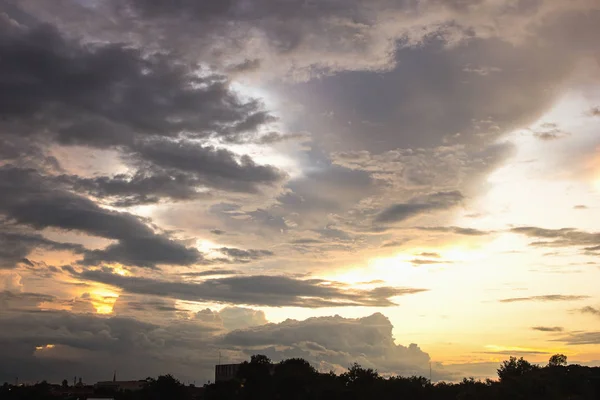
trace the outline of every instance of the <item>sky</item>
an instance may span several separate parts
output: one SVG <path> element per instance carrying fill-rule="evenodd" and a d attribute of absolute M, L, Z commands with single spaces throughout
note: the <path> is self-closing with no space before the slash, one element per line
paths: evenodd
<path fill-rule="evenodd" d="M 259 352 L 275 360 L 302 356 L 321 371 L 341 372 L 355 362 L 384 374 L 421 375 L 437 380 L 493 377 L 500 362 L 512 355 L 543 364 L 556 352 L 584 365 L 600 365 L 600 63 L 600 3 L 596 0 L 177 0 L 0 0 L 0 349 L 0 381 L 59 381 L 80 375 L 87 384 L 112 378 L 137 379 L 170 373 L 186 383 L 213 380 L 215 363 L 237 363 Z"/>

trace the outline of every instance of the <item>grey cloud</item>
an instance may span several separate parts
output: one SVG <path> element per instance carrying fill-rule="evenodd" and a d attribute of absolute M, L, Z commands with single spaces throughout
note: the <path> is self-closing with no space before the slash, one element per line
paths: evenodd
<path fill-rule="evenodd" d="M 600 107 L 594 107 L 589 110 L 588 109 L 587 115 L 594 117 L 600 116 Z"/>
<path fill-rule="evenodd" d="M 242 156 L 238 162 L 235 155 L 230 151 L 202 145 L 187 141 L 152 140 L 141 143 L 136 146 L 136 151 L 142 159 L 162 168 L 175 170 L 194 174 L 193 177 L 203 184 L 212 187 L 243 192 L 256 192 L 256 185 L 263 184 L 273 184 L 282 179 L 283 175 L 280 171 L 271 166 L 258 165 L 247 155 Z"/>
<path fill-rule="evenodd" d="M 595 345 L 600 344 L 600 332 L 591 331 L 589 332 L 579 332 L 571 333 L 566 336 L 555 339 L 557 341 L 563 342 L 569 345 Z"/>
<path fill-rule="evenodd" d="M 158 234 L 132 214 L 115 212 L 101 208 L 89 199 L 75 195 L 61 188 L 33 170 L 13 168 L 9 165 L 0 168 L 0 191 L 7 194 L 0 199 L 0 213 L 5 215 L 8 219 L 39 229 L 49 227 L 83 232 L 90 235 L 117 240 L 117 243 L 109 245 L 106 249 L 87 251 L 85 255 L 85 263 L 98 263 L 105 260 L 140 266 L 153 267 L 157 264 L 167 264 L 190 265 L 202 260 L 202 256 L 197 249 L 188 248 L 164 235 Z"/>
<path fill-rule="evenodd" d="M 600 316 L 600 308 L 596 308 L 589 306 L 587 306 L 579 310 L 582 313 L 589 314 L 597 316 Z"/>
<path fill-rule="evenodd" d="M 400 222 L 418 215 L 435 211 L 448 209 L 456 206 L 461 203 L 464 197 L 459 191 L 452 191 L 448 192 L 439 192 L 433 193 L 423 196 L 415 197 L 406 203 L 396 204 L 389 207 L 377 215 L 374 221 L 381 223 L 391 223 Z"/>
<path fill-rule="evenodd" d="M 166 310 L 159 312 L 164 318 L 153 323 L 141 322 L 131 317 L 118 316 L 108 317 L 59 311 L 38 311 L 30 313 L 5 312 L 0 315 L 0 323 L 11 328 L 0 331 L 0 344 L 4 350 L 0 364 L 0 380 L 12 380 L 16 374 L 23 381 L 49 380 L 60 381 L 77 370 L 87 383 L 110 379 L 117 363 L 119 379 L 136 379 L 170 373 L 183 380 L 195 380 L 200 383 L 214 379 L 214 365 L 219 350 L 228 361 L 239 362 L 258 352 L 268 353 L 276 362 L 283 358 L 302 355 L 322 371 L 345 369 L 355 360 L 364 366 L 395 374 L 421 374 L 428 368 L 429 356 L 414 344 L 408 346 L 396 345 L 392 333 L 393 327 L 387 318 L 380 314 L 358 319 L 346 319 L 338 316 L 332 317 L 311 318 L 305 321 L 288 320 L 278 324 L 267 324 L 261 311 L 231 307 L 217 312 L 207 309 L 197 313 L 194 319 L 177 319 L 174 311 Z M 222 325 L 226 323 L 237 329 L 222 337 Z M 163 308 L 164 304 L 151 304 L 150 308 L 154 307 Z M 142 304 L 129 304 L 135 307 L 149 308 Z M 43 299 L 42 295 L 28 294 Z"/>
<path fill-rule="evenodd" d="M 516 298 L 509 298 L 498 300 L 502 303 L 525 302 L 536 301 L 542 302 L 565 301 L 575 301 L 584 300 L 589 298 L 589 296 L 579 295 L 560 295 L 555 294 L 551 295 L 546 295 L 526 297 Z"/>
<path fill-rule="evenodd" d="M 201 182 L 192 176 L 180 173 L 150 172 L 139 170 L 132 175 L 120 174 L 110 177 L 83 178 L 76 176 L 66 176 L 60 177 L 72 185 L 75 190 L 88 193 L 96 197 L 113 199 L 113 205 L 120 207 L 126 207 L 134 205 L 158 203 L 163 197 L 175 201 L 200 199 L 209 195 L 195 189 L 201 186 Z"/>
<path fill-rule="evenodd" d="M 34 250 L 40 248 L 45 250 L 62 251 L 69 251 L 80 254 L 86 251 L 84 247 L 77 244 L 56 242 L 48 239 L 39 234 L 27 231 L 22 229 L 16 230 L 0 223 L 1 232 L 0 233 L 0 269 L 5 268 L 15 268 L 19 262 L 27 262 L 26 257 Z"/>
<path fill-rule="evenodd" d="M 240 307 L 226 307 L 219 311 L 218 315 L 222 320 L 224 328 L 230 331 L 233 330 L 246 329 L 252 327 L 266 324 L 268 322 L 263 311 Z"/>
<path fill-rule="evenodd" d="M 70 31 L 82 31 L 82 25 L 94 34 L 108 40 L 120 37 L 125 30 L 138 42 L 152 36 L 152 42 L 144 41 L 156 47 L 171 48 L 208 58 L 214 64 L 224 64 L 230 68 L 247 64 L 248 60 L 267 59 L 274 64 L 273 69 L 299 79 L 340 70 L 387 70 L 394 66 L 394 50 L 397 43 L 405 47 L 415 47 L 432 37 L 443 39 L 445 45 L 454 45 L 475 38 L 500 38 L 515 46 L 540 32 L 540 28 L 550 23 L 554 29 L 549 31 L 558 37 L 550 43 L 562 44 L 566 40 L 558 35 L 570 32 L 551 16 L 593 9 L 594 1 L 559 3 L 549 1 L 516 3 L 505 1 L 482 4 L 478 1 L 468 2 L 429 1 L 425 4 L 403 1 L 375 0 L 367 4 L 359 0 L 346 1 L 332 0 L 310 3 L 299 0 L 280 2 L 269 0 L 252 1 L 251 6 L 242 0 L 222 1 L 217 5 L 193 1 L 163 2 L 152 0 L 139 0 L 119 1 L 114 0 L 95 4 L 94 8 L 72 1 L 61 1 L 53 7 L 43 6 L 31 1 L 25 1 L 26 8 L 47 20 L 57 19 Z M 503 66 L 499 62 L 466 59 L 458 64 L 461 72 L 465 64 Z M 578 35 L 581 42 L 587 43 L 593 30 L 586 29 Z M 110 21 L 111 31 L 106 32 L 106 21 Z"/>
<path fill-rule="evenodd" d="M 0 153 L 6 159 L 14 159 L 16 154 L 25 154 L 27 158 L 44 158 L 44 152 L 27 141 L 34 141 L 47 147 L 52 141 L 64 145 L 81 145 L 93 147 L 118 149 L 125 160 L 137 169 L 129 174 L 83 179 L 74 176 L 65 177 L 76 189 L 89 192 L 99 197 L 109 197 L 119 206 L 154 203 L 165 197 L 174 200 L 187 200 L 203 197 L 198 189 L 207 187 L 238 192 L 256 192 L 261 184 L 270 185 L 282 180 L 285 174 L 273 167 L 258 165 L 246 154 L 238 158 L 231 152 L 187 140 L 250 134 L 274 121 L 257 100 L 242 100 L 230 89 L 228 80 L 224 76 L 199 73 L 201 67 L 181 62 L 175 55 L 149 52 L 123 43 L 99 44 L 83 44 L 63 38 L 56 28 L 34 24 L 33 28 L 7 32 L 0 43 L 0 58 L 11 61 L 0 65 L 0 75 L 14 77 L 0 83 L 1 144 L 8 144 Z"/>
<path fill-rule="evenodd" d="M 198 277 L 217 276 L 236 275 L 241 273 L 240 271 L 227 269 L 218 268 L 214 268 L 208 270 L 196 272 L 189 272 L 181 274 L 187 277 Z"/>
<path fill-rule="evenodd" d="M 565 330 L 563 329 L 565 328 L 556 326 L 554 327 L 538 326 L 530 328 L 533 330 L 543 332 L 562 332 Z"/>
<path fill-rule="evenodd" d="M 304 321 L 298 321 L 289 319 L 279 324 L 269 324 L 241 331 L 234 331 L 225 335 L 222 340 L 223 344 L 242 348 L 247 347 L 253 348 L 279 358 L 291 354 L 304 357 L 323 369 L 338 369 L 345 368 L 353 362 L 358 362 L 363 366 L 376 368 L 380 372 L 413 373 L 427 367 L 430 357 L 415 344 L 407 346 L 396 345 L 392 333 L 392 325 L 388 318 L 379 313 L 367 317 L 355 319 L 347 319 L 339 316 L 311 318 Z"/>
<path fill-rule="evenodd" d="M 441 257 L 439 253 L 431 252 L 423 252 L 417 255 L 424 257 L 439 258 Z"/>
<path fill-rule="evenodd" d="M 533 132 L 534 136 L 541 140 L 550 141 L 567 137 L 571 134 L 570 133 L 562 131 L 556 123 L 543 123 L 538 130 Z"/>
<path fill-rule="evenodd" d="M 539 239 L 538 241 L 530 243 L 531 246 L 544 247 L 559 247 L 582 246 L 588 246 L 585 250 L 593 249 L 600 245 L 600 233 L 591 233 L 578 230 L 573 228 L 552 229 L 548 229 L 526 226 L 528 227 L 519 227 L 511 229 L 512 232 Z"/>
<path fill-rule="evenodd" d="M 119 366 L 118 372 L 120 379 L 141 379 L 145 376 L 154 376 L 171 372 L 181 378 L 194 379 L 199 375 L 205 379 L 209 378 L 214 370 L 213 356 L 214 350 L 210 344 L 213 328 L 199 323 L 190 323 L 175 321 L 165 325 L 148 324 L 131 318 L 117 317 L 105 318 L 92 314 L 74 314 L 66 312 L 41 311 L 34 313 L 3 313 L 0 319 L 1 326 L 11 326 L 10 330 L 0 331 L 0 344 L 5 351 L 0 366 L 0 378 L 6 380 L 17 374 L 22 381 L 47 379 L 51 381 L 58 381 L 71 374 L 75 368 L 87 383 L 110 379 L 116 362 Z M 189 348 L 202 349 L 198 354 L 189 354 Z M 44 348 L 51 343 L 54 347 Z"/>
<path fill-rule="evenodd" d="M 246 250 L 226 247 L 221 247 L 219 251 L 229 257 L 233 258 L 235 262 L 248 262 L 261 259 L 262 258 L 273 256 L 275 254 L 271 251 L 267 250 L 262 250 L 250 249 Z"/>
<path fill-rule="evenodd" d="M 34 311 L 42 303 L 46 302 L 50 303 L 54 302 L 56 298 L 54 296 L 37 293 L 30 293 L 26 292 L 22 293 L 17 293 L 9 291 L 0 291 L 0 304 L 2 305 L 2 309 L 6 312 L 22 311 Z"/>
<path fill-rule="evenodd" d="M 572 208 L 580 210 L 588 209 L 589 208 L 585 205 L 576 205 Z"/>
<path fill-rule="evenodd" d="M 418 258 L 410 261 L 410 263 L 416 266 L 425 265 L 446 264 L 450 264 L 453 262 L 449 261 L 434 259 L 422 259 Z"/>
<path fill-rule="evenodd" d="M 210 279 L 197 283 L 178 281 L 167 281 L 138 277 L 127 277 L 100 271 L 86 270 L 74 276 L 81 279 L 99 282 L 117 287 L 129 293 L 160 296 L 183 300 L 196 301 L 210 301 L 217 302 L 282 307 L 280 306 L 308 307 L 313 308 L 339 306 L 374 306 L 383 307 L 396 305 L 389 299 L 392 297 L 422 292 L 426 289 L 408 288 L 393 288 L 381 287 L 370 290 L 361 290 L 341 288 L 337 285 L 327 285 L 325 281 L 316 279 L 308 280 L 302 280 L 279 276 L 267 276 L 227 277 L 216 279 Z"/>
<path fill-rule="evenodd" d="M 539 351 L 516 350 L 515 350 L 508 350 L 504 351 L 482 352 L 484 354 L 492 354 L 510 356 L 518 356 L 537 355 L 541 355 L 550 354 L 549 352 Z"/>
<path fill-rule="evenodd" d="M 484 236 L 492 233 L 488 231 L 483 231 L 476 229 L 472 228 L 456 227 L 450 226 L 452 227 L 417 227 L 418 230 L 434 232 L 452 233 L 460 235 L 473 236 Z"/>
<path fill-rule="evenodd" d="M 199 76 L 194 69 L 176 61 L 171 57 L 158 54 L 145 54 L 125 44 L 83 45 L 63 39 L 56 29 L 46 26 L 16 31 L 4 35 L 0 47 L 2 58 L 10 61 L 2 64 L 2 75 L 16 78 L 3 81 L 2 92 L 4 97 L 0 101 L 4 121 L 15 125 L 28 124 L 25 134 L 37 133 L 33 122 L 56 134 L 56 140 L 64 144 L 82 144 L 100 147 L 119 145 L 132 145 L 137 135 L 176 137 L 184 130 L 198 137 L 230 133 L 238 127 L 239 131 L 253 130 L 264 122 L 254 116 L 265 115 L 258 102 L 241 102 L 229 89 L 227 81 L 221 76 Z M 38 116 L 32 120 L 27 117 L 33 114 Z"/>

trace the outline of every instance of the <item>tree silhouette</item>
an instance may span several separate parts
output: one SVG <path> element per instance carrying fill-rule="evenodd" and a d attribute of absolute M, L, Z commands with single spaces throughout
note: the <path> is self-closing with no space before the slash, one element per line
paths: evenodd
<path fill-rule="evenodd" d="M 548 365 L 550 367 L 562 366 L 566 366 L 567 364 L 567 356 L 563 354 L 556 354 L 552 356 L 551 356 L 549 360 Z"/>
<path fill-rule="evenodd" d="M 61 384 L 62 388 L 68 388 L 68 383 L 67 379 L 63 379 L 62 383 Z"/>
<path fill-rule="evenodd" d="M 509 360 L 505 360 L 497 371 L 500 381 L 505 381 L 503 380 L 518 378 L 523 376 L 539 367 L 528 362 L 522 357 L 518 359 L 515 357 L 510 357 Z"/>

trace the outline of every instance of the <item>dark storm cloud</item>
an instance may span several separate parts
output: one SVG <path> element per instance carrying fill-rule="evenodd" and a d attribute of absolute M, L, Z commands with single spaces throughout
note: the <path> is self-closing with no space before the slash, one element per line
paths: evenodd
<path fill-rule="evenodd" d="M 127 277 L 100 271 L 92 271 L 88 270 L 74 275 L 80 279 L 94 281 L 114 286 L 130 293 L 168 297 L 176 299 L 194 301 L 208 301 L 238 304 L 246 304 L 279 307 L 283 306 L 306 307 L 312 308 L 338 306 L 373 306 L 384 307 L 396 305 L 389 299 L 392 297 L 422 292 L 426 289 L 406 288 L 393 288 L 381 287 L 370 290 L 359 290 L 342 288 L 335 284 L 329 286 L 326 281 L 316 279 L 308 280 L 302 280 L 280 276 L 264 276 L 230 277 L 215 279 L 210 279 L 197 283 L 178 281 L 165 281 L 139 277 Z"/>
<path fill-rule="evenodd" d="M 584 300 L 589 298 L 589 296 L 577 295 L 560 295 L 555 294 L 551 295 L 546 295 L 526 297 L 516 298 L 509 298 L 498 300 L 502 303 L 525 302 L 530 302 L 534 301 L 541 302 L 567 301 L 575 301 Z"/>
<path fill-rule="evenodd" d="M 396 204 L 389 207 L 377 215 L 375 221 L 379 223 L 394 223 L 403 221 L 416 216 L 434 211 L 450 209 L 458 205 L 463 201 L 464 197 L 459 191 L 452 191 L 448 192 L 439 192 L 413 198 L 406 203 Z"/>
<path fill-rule="evenodd" d="M 533 330 L 543 332 L 563 332 L 565 328 L 561 327 L 551 327 L 539 326 L 538 326 L 530 328 Z"/>
<path fill-rule="evenodd" d="M 23 262 L 30 253 L 36 249 L 40 249 L 56 251 L 68 251 L 80 254 L 86 251 L 84 247 L 77 244 L 56 242 L 45 238 L 39 234 L 24 230 L 17 230 L 1 223 L 0 224 L 0 269 L 7 268 L 15 268 L 19 262 Z"/>
<path fill-rule="evenodd" d="M 68 192 L 34 170 L 14 168 L 9 165 L 0 167 L 0 192 L 5 193 L 0 199 L 0 212 L 9 220 L 38 229 L 51 227 L 66 230 L 75 230 L 91 235 L 118 241 L 102 250 L 85 251 L 85 263 L 99 263 L 103 261 L 113 261 L 133 265 L 152 267 L 161 264 L 191 265 L 202 260 L 202 256 L 197 249 L 188 248 L 165 235 L 157 234 L 137 217 L 131 214 L 112 211 L 104 209 L 88 199 Z"/>

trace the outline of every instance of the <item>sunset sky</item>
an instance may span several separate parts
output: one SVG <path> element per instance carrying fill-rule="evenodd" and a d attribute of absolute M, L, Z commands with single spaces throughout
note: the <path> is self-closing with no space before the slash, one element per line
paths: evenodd
<path fill-rule="evenodd" d="M 430 362 L 434 381 L 494 377 L 499 362 L 513 355 L 544 364 L 553 353 L 565 353 L 571 362 L 600 366 L 600 1 L 591 0 L 0 0 L 0 382 L 72 379 L 76 374 L 89 383 L 113 378 L 136 379 L 170 373 L 185 382 L 214 380 L 214 364 L 240 362 L 259 352 L 275 360 L 303 357 L 320 370 L 341 372 L 355 361 L 380 373 L 429 376 Z"/>

